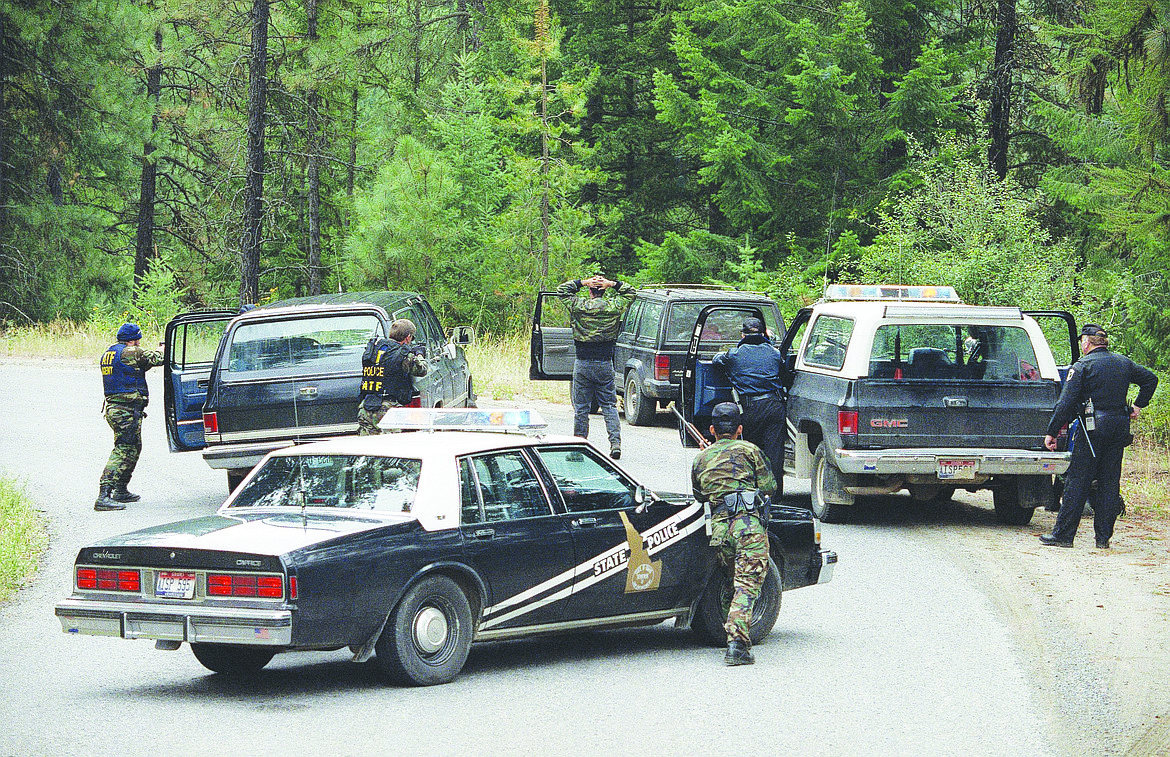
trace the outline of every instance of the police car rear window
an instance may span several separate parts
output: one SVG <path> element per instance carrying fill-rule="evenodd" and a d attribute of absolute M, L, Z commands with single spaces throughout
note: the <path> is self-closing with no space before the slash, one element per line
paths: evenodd
<path fill-rule="evenodd" d="M 270 458 L 243 487 L 231 504 L 231 508 L 283 506 L 329 507 L 398 512 L 409 512 L 413 505 L 421 470 L 421 459 L 352 455 L 297 455 Z"/>
<path fill-rule="evenodd" d="M 869 377 L 876 378 L 940 380 L 953 379 L 991 381 L 1023 381 L 1039 379 L 1036 356 L 1029 336 L 1024 328 L 995 325 L 912 324 L 888 324 L 877 328 L 870 358 Z"/>

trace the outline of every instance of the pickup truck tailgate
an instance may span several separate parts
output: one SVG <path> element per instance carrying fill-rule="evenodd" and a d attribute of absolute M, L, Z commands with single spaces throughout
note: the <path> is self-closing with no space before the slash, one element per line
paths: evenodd
<path fill-rule="evenodd" d="M 856 445 L 859 449 L 942 447 L 947 448 L 973 447 L 999 449 L 1042 449 L 1046 427 L 1059 393 L 1058 383 L 1049 380 L 978 382 L 954 380 L 878 379 L 858 379 L 851 402 L 858 411 Z"/>

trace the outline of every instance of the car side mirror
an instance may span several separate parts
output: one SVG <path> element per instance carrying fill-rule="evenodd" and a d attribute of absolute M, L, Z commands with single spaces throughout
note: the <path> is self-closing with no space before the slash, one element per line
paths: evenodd
<path fill-rule="evenodd" d="M 467 346 L 471 344 L 475 341 L 475 334 L 474 327 L 469 325 L 457 326 L 452 328 L 450 338 L 451 343 L 462 346 Z"/>

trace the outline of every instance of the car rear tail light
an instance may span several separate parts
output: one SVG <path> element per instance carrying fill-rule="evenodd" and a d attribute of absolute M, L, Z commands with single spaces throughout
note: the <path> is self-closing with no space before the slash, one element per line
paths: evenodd
<path fill-rule="evenodd" d="M 76 586 L 80 589 L 93 589 L 105 591 L 140 592 L 141 588 L 141 579 L 139 570 L 79 568 L 76 571 Z"/>
<path fill-rule="evenodd" d="M 838 433 L 841 435 L 858 435 L 858 411 L 838 411 Z"/>
<path fill-rule="evenodd" d="M 421 408 L 421 395 L 412 398 L 406 407 L 417 408 Z"/>
<path fill-rule="evenodd" d="M 281 599 L 283 596 L 283 580 L 281 576 L 247 574 L 209 574 L 207 578 L 207 595 L 214 596 L 253 597 Z"/>
<path fill-rule="evenodd" d="M 654 363 L 654 380 L 663 381 L 669 380 L 670 370 L 670 360 L 668 355 L 656 355 Z"/>
<path fill-rule="evenodd" d="M 204 434 L 219 434 L 217 414 L 214 412 L 209 413 L 202 413 Z"/>
<path fill-rule="evenodd" d="M 299 597 L 297 578 L 295 575 L 289 577 L 289 594 L 291 600 L 295 600 Z"/>

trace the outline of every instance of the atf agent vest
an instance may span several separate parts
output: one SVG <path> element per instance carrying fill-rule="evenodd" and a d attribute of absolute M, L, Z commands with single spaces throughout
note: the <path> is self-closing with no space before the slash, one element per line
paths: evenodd
<path fill-rule="evenodd" d="M 410 403 L 413 393 L 413 386 L 411 378 L 403 369 L 402 364 L 407 355 L 407 347 L 390 339 L 381 338 L 372 340 L 368 343 L 362 357 L 363 375 L 359 402 L 370 411 L 376 410 L 386 398 L 404 406 Z"/>
<path fill-rule="evenodd" d="M 145 371 L 128 365 L 121 360 L 122 354 L 127 345 L 120 342 L 109 347 L 100 360 L 105 396 L 138 392 L 144 396 L 148 396 L 148 390 Z"/>

